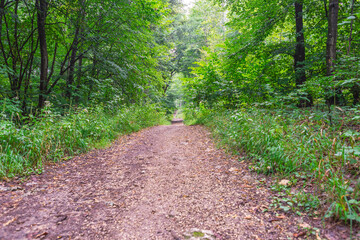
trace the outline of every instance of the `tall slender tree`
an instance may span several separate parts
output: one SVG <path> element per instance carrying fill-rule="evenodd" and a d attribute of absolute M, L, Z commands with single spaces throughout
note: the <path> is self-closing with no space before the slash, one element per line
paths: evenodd
<path fill-rule="evenodd" d="M 295 9 L 296 31 L 296 42 L 295 47 L 294 62 L 295 70 L 296 86 L 300 86 L 304 84 L 306 80 L 306 76 L 304 66 L 305 68 L 305 40 L 304 36 L 303 19 L 303 1 L 301 0 L 296 0 L 295 3 Z"/>
<path fill-rule="evenodd" d="M 47 4 L 46 0 L 36 0 L 37 18 L 38 31 L 40 46 L 41 63 L 40 66 L 40 75 L 39 94 L 38 107 L 41 108 L 43 107 L 46 99 L 48 82 L 48 51 L 47 46 L 45 26 L 46 26 L 47 8 Z"/>
<path fill-rule="evenodd" d="M 328 31 L 327 36 L 326 55 L 326 59 L 327 75 L 329 76 L 333 74 L 336 57 L 336 48 L 338 33 L 338 20 L 339 4 L 339 0 L 330 0 L 329 2 L 328 19 Z"/>
<path fill-rule="evenodd" d="M 306 54 L 305 43 L 303 17 L 303 0 L 295 0 L 295 12 L 296 34 L 296 41 L 295 48 L 294 61 L 295 77 L 296 85 L 298 88 L 302 86 L 306 81 L 306 75 L 305 66 Z M 312 104 L 312 96 L 308 93 L 307 96 L 308 100 L 300 100 L 300 105 L 303 106 L 311 106 Z"/>

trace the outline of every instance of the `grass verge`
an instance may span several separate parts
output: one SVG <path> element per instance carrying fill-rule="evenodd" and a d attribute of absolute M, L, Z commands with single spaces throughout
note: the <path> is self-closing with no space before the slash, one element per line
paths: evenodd
<path fill-rule="evenodd" d="M 56 161 L 85 152 L 95 147 L 104 147 L 110 143 L 120 135 L 137 131 L 144 128 L 160 124 L 166 123 L 165 113 L 155 105 L 145 105 L 143 106 L 137 106 L 125 107 L 115 111 L 110 111 L 100 107 L 77 110 L 64 117 L 52 112 L 49 108 L 44 110 L 41 118 L 33 118 L 30 123 L 19 128 L 11 121 L 4 120 L 0 121 L 0 178 L 8 178 L 17 175 L 25 175 L 34 172 L 41 172 L 44 161 Z"/>
<path fill-rule="evenodd" d="M 324 217 L 332 217 L 352 223 L 360 221 L 360 157 L 359 108 L 334 110 L 330 117 L 322 111 L 313 109 L 268 110 L 255 108 L 235 110 L 209 109 L 203 108 L 185 110 L 186 122 L 206 125 L 222 142 L 236 153 L 244 151 L 252 160 L 252 170 L 267 174 L 271 174 L 290 181 L 284 186 L 275 186 L 275 188 L 289 192 L 296 190 L 292 198 L 285 198 L 289 201 L 276 204 L 285 210 L 296 209 L 294 205 L 297 204 L 297 209 L 304 211 L 314 208 L 322 207 Z"/>

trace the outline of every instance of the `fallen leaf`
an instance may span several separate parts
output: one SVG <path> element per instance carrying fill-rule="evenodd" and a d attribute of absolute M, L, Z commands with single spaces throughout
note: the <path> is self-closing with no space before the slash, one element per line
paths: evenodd
<path fill-rule="evenodd" d="M 57 218 L 56 223 L 59 224 L 67 219 L 67 215 L 58 215 Z"/>
<path fill-rule="evenodd" d="M 316 233 L 316 238 L 317 240 L 321 240 L 320 235 L 319 237 L 319 233 Z"/>
<path fill-rule="evenodd" d="M 320 235 L 320 230 L 318 229 L 317 228 L 316 232 L 315 236 L 316 234 L 316 239 L 319 240 L 321 240 Z"/>
<path fill-rule="evenodd" d="M 37 238 L 44 239 L 48 233 L 46 232 L 42 232 L 44 233 L 41 233 L 35 236 L 35 238 Z"/>
<path fill-rule="evenodd" d="M 304 230 L 303 232 L 295 233 L 292 235 L 296 238 L 297 238 L 305 235 L 306 233 Z"/>
<path fill-rule="evenodd" d="M 16 220 L 16 217 L 15 217 L 2 225 L 4 226 L 4 227 L 10 224 Z"/>
<path fill-rule="evenodd" d="M 286 218 L 286 216 L 284 215 L 278 215 L 280 216 L 276 216 L 276 217 L 269 220 L 269 222 L 278 221 L 279 221 Z"/>
<path fill-rule="evenodd" d="M 280 181 L 279 184 L 280 185 L 284 186 L 288 186 L 290 182 L 289 180 L 285 179 L 284 179 Z"/>
<path fill-rule="evenodd" d="M 306 223 L 303 223 L 298 225 L 302 228 L 311 228 L 311 226 L 310 225 Z"/>
<path fill-rule="evenodd" d="M 273 218 L 269 220 L 269 222 L 278 221 L 282 220 L 277 218 Z"/>

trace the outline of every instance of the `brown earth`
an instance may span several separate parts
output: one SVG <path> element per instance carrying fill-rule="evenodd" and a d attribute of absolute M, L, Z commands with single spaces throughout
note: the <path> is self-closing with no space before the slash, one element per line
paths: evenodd
<path fill-rule="evenodd" d="M 321 229 L 320 236 L 312 227 L 321 227 L 319 220 L 287 213 L 263 212 L 268 206 L 274 193 L 269 191 L 264 179 L 249 172 L 247 163 L 238 161 L 236 157 L 228 155 L 222 150 L 216 148 L 208 132 L 202 127 L 177 124 L 169 126 L 158 126 L 121 138 L 106 150 L 96 150 L 60 164 L 47 165 L 43 174 L 32 176 L 25 180 L 0 183 L 0 239 L 161 239 L 199 239 L 203 236 L 209 239 L 295 239 L 347 239 L 347 229 L 339 225 Z"/>

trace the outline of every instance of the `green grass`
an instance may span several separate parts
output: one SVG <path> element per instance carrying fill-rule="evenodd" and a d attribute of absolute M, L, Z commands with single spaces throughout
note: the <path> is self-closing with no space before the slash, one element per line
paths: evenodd
<path fill-rule="evenodd" d="M 204 124 L 227 146 L 235 152 L 246 152 L 252 161 L 252 170 L 267 174 L 271 174 L 283 178 L 290 179 L 299 186 L 311 189 L 321 202 L 320 206 L 327 206 L 326 217 L 334 217 L 342 220 L 360 222 L 360 184 L 358 180 L 360 173 L 360 139 L 360 135 L 356 130 L 359 125 L 359 108 L 332 110 L 330 119 L 327 113 L 313 109 L 301 110 L 297 109 L 281 110 L 269 110 L 254 108 L 235 110 L 216 109 L 211 110 L 203 107 L 196 109 L 189 109 L 184 111 L 188 123 Z"/>
<path fill-rule="evenodd" d="M 41 172 L 43 163 L 47 161 L 56 161 L 85 152 L 93 148 L 102 148 L 107 146 L 120 135 L 126 134 L 137 131 L 143 128 L 165 123 L 166 121 L 164 112 L 154 105 L 138 106 L 124 107 L 116 111 L 105 110 L 101 107 L 97 107 L 90 109 L 81 109 L 65 116 L 60 116 L 50 111 L 50 109 L 45 109 L 40 119 L 38 118 L 32 118 L 30 123 L 19 128 L 11 121 L 4 120 L 0 121 L 0 178 L 11 177 L 18 175 L 25 175 L 34 172 Z"/>

